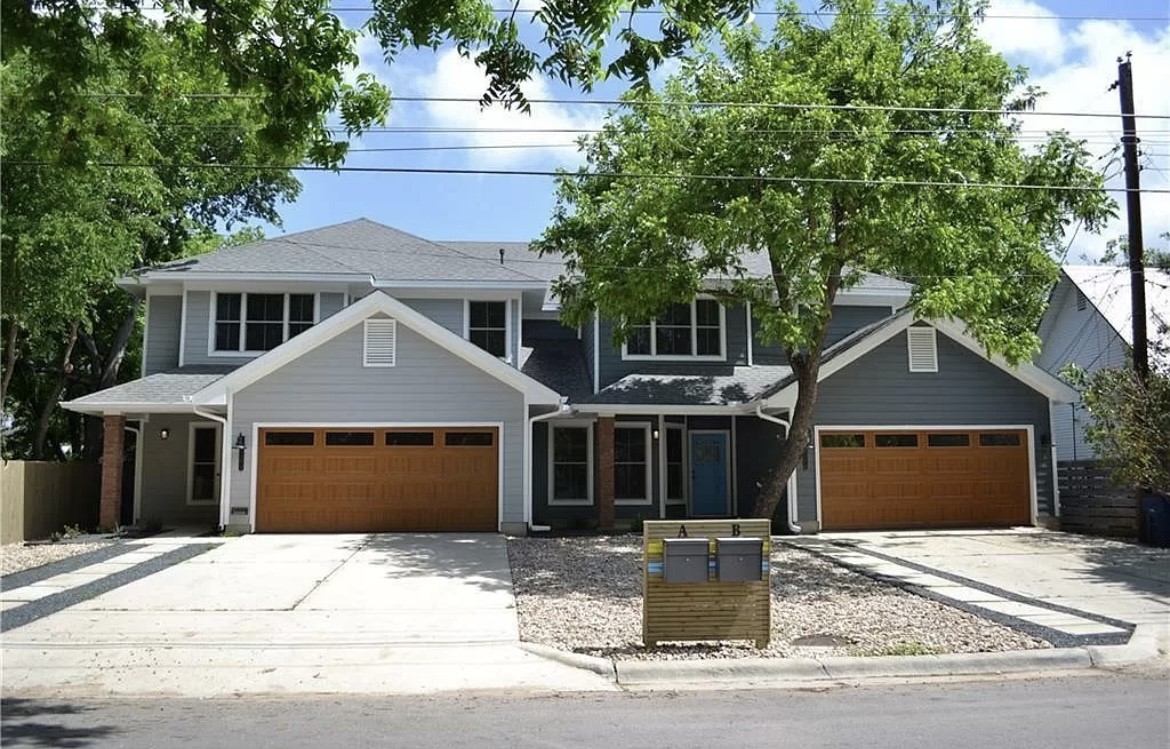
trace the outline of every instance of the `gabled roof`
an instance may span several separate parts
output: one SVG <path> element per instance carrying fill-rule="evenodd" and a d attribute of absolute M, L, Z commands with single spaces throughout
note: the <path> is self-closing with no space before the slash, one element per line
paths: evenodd
<path fill-rule="evenodd" d="M 452 332 L 410 307 L 380 291 L 375 291 L 297 336 L 226 375 L 194 394 L 193 399 L 198 404 L 217 402 L 228 393 L 237 391 L 273 372 L 367 319 L 380 313 L 391 317 L 429 340 L 523 393 L 531 404 L 559 404 L 561 399 L 558 393 Z"/>
<path fill-rule="evenodd" d="M 650 374 L 630 374 L 575 403 L 584 407 L 591 405 L 669 405 L 692 406 L 740 406 L 752 401 L 760 396 L 774 383 L 792 373 L 790 367 L 757 365 L 750 367 L 738 365 L 725 374 L 686 374 L 672 375 Z"/>
<path fill-rule="evenodd" d="M 83 413 L 148 412 L 191 412 L 195 405 L 191 399 L 194 394 L 225 376 L 229 368 L 189 367 L 149 375 L 143 378 L 102 390 L 61 404 L 66 409 Z"/>
<path fill-rule="evenodd" d="M 591 394 L 592 389 L 584 353 L 580 341 L 576 339 L 565 340 L 555 339 L 531 339 L 521 348 L 520 367 L 522 372 L 568 398 L 572 402 Z"/>
<path fill-rule="evenodd" d="M 1129 269 L 1124 267 L 1098 266 L 1066 266 L 1062 268 L 1064 274 L 1078 291 L 1091 303 L 1122 339 L 1131 346 L 1133 342 L 1132 312 Z M 1153 340 L 1170 325 L 1170 272 L 1157 269 L 1147 268 L 1145 274 L 1148 336 Z"/>

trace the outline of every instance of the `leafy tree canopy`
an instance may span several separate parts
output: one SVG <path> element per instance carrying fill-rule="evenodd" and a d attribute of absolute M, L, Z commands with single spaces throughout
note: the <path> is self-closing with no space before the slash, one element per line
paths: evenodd
<path fill-rule="evenodd" d="M 834 0 L 826 8 L 839 13 L 829 28 L 819 26 L 788 4 L 768 39 L 757 28 L 726 33 L 720 50 L 690 57 L 662 91 L 633 91 L 599 134 L 586 142 L 586 166 L 559 179 L 557 205 L 540 247 L 566 256 L 568 272 L 555 286 L 570 324 L 584 323 L 595 310 L 617 321 L 616 336 L 627 336 L 629 323 L 648 319 L 721 279 L 724 301 L 752 302 L 760 339 L 781 344 L 800 384 L 791 431 L 755 514 L 770 517 L 808 439 L 821 352 L 836 295 L 867 271 L 894 274 L 916 283 L 910 305 L 921 317 L 962 319 L 988 350 L 1020 362 L 1037 348 L 1036 327 L 1058 268 L 1051 258 L 1072 221 L 1094 232 L 1114 209 L 1082 143 L 1056 132 L 1035 150 L 1021 146 L 1014 111 L 1028 107 L 1040 93 L 1025 86 L 1025 71 L 1011 67 L 975 35 L 977 18 L 964 0 L 887 3 L 880 15 L 875 0 Z M 748 253 L 766 257 L 771 277 L 754 279 L 746 273 Z"/>

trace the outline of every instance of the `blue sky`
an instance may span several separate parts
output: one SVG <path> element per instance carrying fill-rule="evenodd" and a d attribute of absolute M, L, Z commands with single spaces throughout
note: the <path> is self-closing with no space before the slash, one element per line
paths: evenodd
<path fill-rule="evenodd" d="M 1133 51 L 1138 112 L 1170 115 L 1164 71 L 1170 70 L 1170 25 L 1165 20 L 1139 21 L 1125 19 L 1170 16 L 1167 0 L 999 0 L 993 3 L 988 16 L 1091 16 L 1114 20 L 989 18 L 984 36 L 1012 62 L 1030 67 L 1033 81 L 1050 93 L 1040 110 L 1117 113 L 1117 93 L 1106 90 L 1116 75 L 1116 56 L 1128 50 Z M 553 202 L 551 178 L 460 175 L 301 173 L 303 191 L 296 202 L 282 206 L 283 228 L 265 227 L 269 236 L 321 226 L 364 216 L 431 239 L 528 240 L 537 237 L 547 222 Z M 347 164 L 353 166 L 549 169 L 576 164 L 575 149 L 550 147 L 416 152 L 362 152 L 355 149 L 479 145 L 561 145 L 573 142 L 573 132 L 451 133 L 371 132 L 355 143 Z M 476 104 L 396 102 L 386 125 L 391 128 L 527 128 L 534 130 L 593 128 L 604 114 L 604 106 L 534 105 L 531 117 L 497 108 L 481 111 Z M 433 96 L 479 96 L 484 81 L 473 65 L 450 49 L 406 53 L 387 68 L 376 43 L 364 38 L 359 46 L 363 71 L 375 73 L 398 95 Z M 1170 188 L 1170 121 L 1144 120 L 1138 123 L 1147 153 L 1143 187 Z M 1087 140 L 1092 151 L 1105 153 L 1120 133 L 1117 119 L 1067 119 L 1044 117 L 1030 120 L 1036 128 L 1064 127 Z M 1143 203 L 1147 238 L 1170 229 L 1170 196 L 1148 196 Z M 532 98 L 580 98 L 584 95 L 552 81 L 536 80 L 526 90 Z M 1070 258 L 1098 253 L 1102 240 L 1079 235 Z M 606 82 L 587 96 L 612 100 L 626 87 L 623 81 Z M 342 18 L 355 29 L 365 21 L 364 13 L 345 12 Z M 1104 233 L 1107 238 L 1123 231 L 1124 221 L 1117 221 Z M 334 0 L 337 7 L 363 6 L 362 0 Z"/>

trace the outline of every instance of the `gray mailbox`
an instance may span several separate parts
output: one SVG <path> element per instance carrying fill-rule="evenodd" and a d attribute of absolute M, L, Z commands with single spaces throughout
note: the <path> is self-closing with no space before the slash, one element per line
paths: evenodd
<path fill-rule="evenodd" d="M 664 581 L 668 583 L 689 583 L 708 582 L 708 543 L 707 539 L 669 538 L 664 540 L 663 571 Z"/>
<path fill-rule="evenodd" d="M 753 582 L 762 580 L 762 566 L 763 540 L 759 538 L 733 537 L 735 538 L 718 538 L 717 543 L 718 578 L 720 582 Z"/>

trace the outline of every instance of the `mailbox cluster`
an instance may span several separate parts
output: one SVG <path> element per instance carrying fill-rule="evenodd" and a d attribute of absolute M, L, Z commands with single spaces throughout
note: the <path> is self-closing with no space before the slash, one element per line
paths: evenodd
<path fill-rule="evenodd" d="M 713 539 L 667 538 L 663 540 L 663 580 L 667 583 L 756 582 L 766 578 L 763 554 L 764 543 L 762 538 L 733 537 Z"/>

